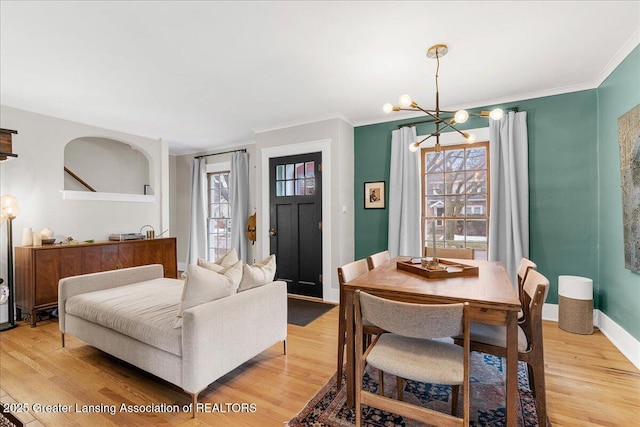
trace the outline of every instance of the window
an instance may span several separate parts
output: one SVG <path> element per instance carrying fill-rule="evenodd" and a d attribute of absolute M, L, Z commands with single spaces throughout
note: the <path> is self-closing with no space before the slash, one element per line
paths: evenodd
<path fill-rule="evenodd" d="M 487 259 L 488 236 L 489 198 L 489 146 L 487 141 L 471 144 L 443 146 L 439 153 L 433 148 L 422 148 L 423 205 L 423 241 L 427 247 L 435 247 L 468 248 L 475 249 L 475 259 Z"/>
<path fill-rule="evenodd" d="M 281 164 L 276 166 L 276 197 L 293 196 L 315 195 L 315 161 L 301 163 Z"/>
<path fill-rule="evenodd" d="M 231 216 L 229 200 L 229 171 L 207 173 L 208 181 L 209 206 L 208 219 L 208 260 L 215 260 L 230 250 L 231 246 Z"/>

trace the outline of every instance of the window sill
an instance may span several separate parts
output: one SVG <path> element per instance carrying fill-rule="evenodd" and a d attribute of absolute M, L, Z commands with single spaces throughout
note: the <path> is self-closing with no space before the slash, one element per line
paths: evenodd
<path fill-rule="evenodd" d="M 129 202 L 156 203 L 156 195 L 143 195 L 137 194 L 117 193 L 95 192 L 83 191 L 61 190 L 63 200 L 73 200 L 96 201 L 108 201 Z"/>

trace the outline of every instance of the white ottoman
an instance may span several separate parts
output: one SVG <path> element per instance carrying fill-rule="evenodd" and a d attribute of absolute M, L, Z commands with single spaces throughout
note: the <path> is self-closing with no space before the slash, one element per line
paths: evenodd
<path fill-rule="evenodd" d="M 577 276 L 561 275 L 558 280 L 559 310 L 559 327 L 566 331 L 578 334 L 593 334 L 593 280 L 586 278 Z"/>

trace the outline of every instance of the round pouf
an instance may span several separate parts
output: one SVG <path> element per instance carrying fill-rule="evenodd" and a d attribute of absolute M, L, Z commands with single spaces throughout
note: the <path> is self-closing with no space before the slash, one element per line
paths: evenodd
<path fill-rule="evenodd" d="M 593 334 L 593 281 L 587 278 L 576 276 L 560 275 L 558 281 L 559 309 L 559 328 L 572 333 L 581 334 Z"/>

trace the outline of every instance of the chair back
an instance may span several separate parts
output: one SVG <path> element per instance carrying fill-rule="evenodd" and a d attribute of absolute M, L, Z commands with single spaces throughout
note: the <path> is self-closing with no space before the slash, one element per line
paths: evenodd
<path fill-rule="evenodd" d="M 471 260 L 474 259 L 474 248 L 437 248 L 436 252 L 436 256 L 443 258 L 450 258 L 467 259 Z M 425 247 L 425 256 L 429 257 L 433 256 L 433 247 Z"/>
<path fill-rule="evenodd" d="M 372 324 L 392 333 L 412 338 L 427 339 L 449 337 L 464 333 L 463 317 L 464 309 L 464 303 L 448 304 L 421 304 L 409 303 L 382 298 L 363 292 L 357 291 L 356 296 L 360 309 L 360 314 Z"/>
<path fill-rule="evenodd" d="M 517 272 L 518 283 L 520 286 L 523 284 L 527 274 L 532 268 L 533 270 L 537 269 L 537 265 L 532 261 L 527 258 L 523 257 L 519 265 Z"/>
<path fill-rule="evenodd" d="M 379 252 L 368 257 L 367 258 L 367 262 L 369 270 L 370 270 L 379 266 L 390 260 L 390 255 L 388 251 L 382 251 L 384 252 Z"/>
<path fill-rule="evenodd" d="M 524 297 L 523 306 L 524 318 L 520 325 L 526 335 L 530 348 L 542 345 L 542 310 L 549 291 L 549 281 L 546 277 L 536 270 L 529 270 L 523 285 Z"/>
<path fill-rule="evenodd" d="M 340 288 L 345 283 L 353 280 L 369 270 L 367 262 L 364 258 L 360 260 L 354 261 L 345 265 L 338 267 L 338 274 Z"/>

